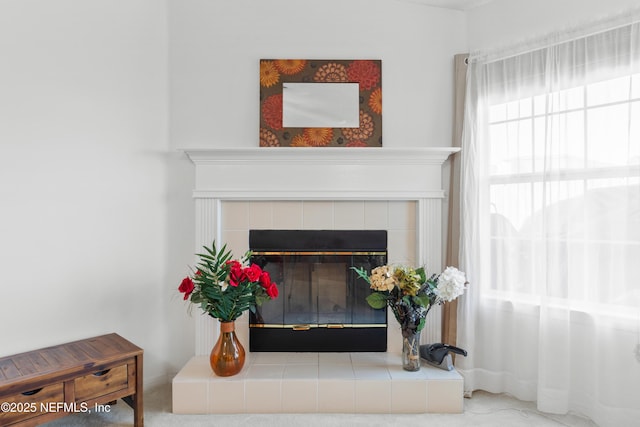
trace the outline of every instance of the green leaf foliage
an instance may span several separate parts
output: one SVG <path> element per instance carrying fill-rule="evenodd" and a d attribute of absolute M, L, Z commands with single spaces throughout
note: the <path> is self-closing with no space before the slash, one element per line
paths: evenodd
<path fill-rule="evenodd" d="M 360 267 L 351 267 L 351 269 L 355 271 L 359 277 L 366 281 L 366 282 L 370 284 L 370 279 L 368 273 L 364 268 Z"/>
<path fill-rule="evenodd" d="M 414 303 L 417 305 L 424 307 L 428 307 L 430 305 L 431 301 L 428 295 L 424 294 L 420 294 L 418 295 L 417 295 L 412 298 Z"/>
<path fill-rule="evenodd" d="M 370 295 L 366 297 L 366 300 L 371 307 L 375 309 L 380 309 L 384 308 L 387 304 L 387 298 L 382 294 L 378 292 L 374 292 L 370 294 Z"/>
<path fill-rule="evenodd" d="M 255 306 L 263 303 L 271 298 L 259 280 L 252 282 L 246 272 L 252 270 L 246 264 L 250 260 L 251 252 L 246 252 L 242 258 L 242 263 L 234 261 L 231 253 L 224 244 L 218 251 L 214 242 L 210 247 L 204 247 L 204 252 L 195 254 L 200 258 L 196 265 L 196 270 L 191 277 L 194 287 L 189 297 L 191 303 L 198 305 L 207 314 L 222 321 L 234 321 L 245 311 L 249 309 L 255 312 Z M 232 269 L 232 264 L 240 268 L 240 275 L 236 269 L 233 283 L 238 286 L 232 286 L 230 276 Z M 260 269 L 259 274 L 264 273 Z"/>

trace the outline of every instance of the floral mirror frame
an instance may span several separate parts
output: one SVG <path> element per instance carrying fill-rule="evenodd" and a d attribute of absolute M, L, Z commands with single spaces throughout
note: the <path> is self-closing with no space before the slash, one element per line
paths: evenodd
<path fill-rule="evenodd" d="M 259 146 L 264 147 L 382 147 L 382 119 L 381 60 L 312 60 L 290 59 L 260 59 L 260 129 Z M 304 128 L 282 127 L 283 99 L 283 84 L 288 82 L 305 83 L 359 83 L 359 128 L 330 128 L 312 127 Z"/>

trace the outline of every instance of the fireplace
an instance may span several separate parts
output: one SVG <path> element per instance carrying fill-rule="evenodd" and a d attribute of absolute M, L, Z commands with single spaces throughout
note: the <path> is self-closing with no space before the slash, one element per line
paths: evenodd
<path fill-rule="evenodd" d="M 387 231 L 382 230 L 249 230 L 249 245 L 253 255 L 252 260 L 270 273 L 272 278 L 279 286 L 280 294 L 277 299 L 266 302 L 250 315 L 249 326 L 250 352 L 383 352 L 387 350 L 387 321 L 386 310 L 374 310 L 366 302 L 366 296 L 370 294 L 369 287 L 351 268 L 360 267 L 369 270 L 387 263 Z"/>
<path fill-rule="evenodd" d="M 442 270 L 443 208 L 446 202 L 442 179 L 442 163 L 457 149 L 448 147 L 414 148 L 361 148 L 347 149 L 331 147 L 312 149 L 262 147 L 185 150 L 195 165 L 195 200 L 196 252 L 213 241 L 229 243 L 233 253 L 240 254 L 249 249 L 249 232 L 257 229 L 280 230 L 387 230 L 388 262 L 428 266 L 433 272 Z M 397 323 L 390 315 L 386 352 L 247 352 L 247 364 L 240 375 L 231 379 L 212 376 L 208 356 L 217 338 L 219 324 L 208 316 L 195 316 L 195 355 L 174 378 L 172 386 L 173 411 L 177 413 L 261 413 L 271 412 L 388 413 L 462 412 L 462 380 L 459 373 L 426 368 L 408 377 L 400 365 L 401 337 Z M 435 306 L 422 336 L 424 342 L 440 342 L 439 309 Z M 249 316 L 238 318 L 237 333 L 245 347 L 249 341 Z"/>
<path fill-rule="evenodd" d="M 411 220 L 415 226 L 399 237 L 394 225 L 408 216 L 393 219 L 389 210 L 389 221 L 371 220 L 377 225 L 376 229 L 387 229 L 393 231 L 389 236 L 389 262 L 425 265 L 435 271 L 442 270 L 442 211 L 446 195 L 442 185 L 442 165 L 449 155 L 459 149 L 448 147 L 414 148 L 362 148 L 346 150 L 341 148 L 330 147 L 307 150 L 287 147 L 269 148 L 254 148 L 193 149 L 185 151 L 195 165 L 195 187 L 194 191 L 196 235 L 195 252 L 214 241 L 230 243 L 234 253 L 242 253 L 249 249 L 248 233 L 251 228 L 288 229 L 304 229 L 331 213 L 326 211 L 306 216 L 306 204 L 338 203 L 342 204 L 363 203 L 366 217 L 368 204 L 389 205 L 382 210 L 391 209 L 391 204 L 408 202 L 416 207 Z M 195 319 L 195 353 L 202 356 L 209 353 L 217 338 L 218 324 L 207 316 L 200 316 Z M 430 312 L 431 320 L 423 333 L 426 342 L 440 342 L 439 310 L 437 306 Z M 227 212 L 225 206 L 236 203 L 257 204 L 273 204 L 269 214 L 261 206 L 256 213 Z M 323 223 L 314 229 L 370 229 L 367 220 L 354 225 Z M 399 331 L 390 325 L 388 329 L 388 352 L 400 351 Z M 237 332 L 248 342 L 248 320 L 241 319 L 243 327 Z M 333 211 L 337 218 L 349 220 L 351 212 L 345 213 L 336 206 Z M 251 221 L 257 222 L 253 227 L 246 227 L 242 224 Z M 411 249 L 414 254 L 397 256 Z"/>

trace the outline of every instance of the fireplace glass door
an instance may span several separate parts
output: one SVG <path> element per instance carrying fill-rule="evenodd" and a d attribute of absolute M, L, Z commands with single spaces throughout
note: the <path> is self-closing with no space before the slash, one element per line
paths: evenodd
<path fill-rule="evenodd" d="M 386 232 L 376 232 L 381 241 L 372 245 L 358 241 L 361 231 L 347 233 L 331 231 L 287 231 L 283 234 L 271 234 L 278 242 L 270 242 L 267 249 L 252 247 L 253 261 L 270 273 L 272 280 L 278 284 L 279 298 L 266 302 L 250 315 L 250 351 L 386 351 L 386 335 L 387 319 L 386 310 L 374 310 L 366 303 L 366 298 L 371 292 L 369 285 L 354 272 L 352 267 L 363 268 L 368 271 L 387 262 Z M 293 236 L 292 242 L 287 236 Z M 274 250 L 277 245 L 283 247 Z"/>
<path fill-rule="evenodd" d="M 264 269 L 270 273 L 272 278 L 279 286 L 279 296 L 275 300 L 269 301 L 257 308 L 257 320 L 264 325 L 277 325 L 287 327 L 349 327 L 367 325 L 386 325 L 386 319 L 384 310 L 374 310 L 366 303 L 366 298 L 370 293 L 369 287 L 361 281 L 350 267 L 363 267 L 367 270 L 384 262 L 387 253 L 381 252 L 326 253 L 306 252 L 293 253 L 257 253 L 254 258 Z"/>

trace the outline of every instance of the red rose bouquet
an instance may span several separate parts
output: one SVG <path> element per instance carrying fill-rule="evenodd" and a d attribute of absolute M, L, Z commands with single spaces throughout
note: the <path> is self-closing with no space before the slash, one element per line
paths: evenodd
<path fill-rule="evenodd" d="M 223 322 L 233 321 L 248 309 L 255 313 L 256 306 L 267 300 L 277 298 L 278 290 L 276 283 L 272 282 L 269 273 L 263 270 L 256 264 L 249 264 L 251 252 L 247 252 L 240 260 L 233 260 L 232 255 L 225 245 L 218 251 L 214 242 L 211 248 L 204 247 L 206 253 L 196 254 L 200 259 L 193 274 L 184 278 L 179 286 L 178 290 L 184 294 L 184 300 L 189 299 L 191 304 L 199 305 L 204 312 Z"/>

